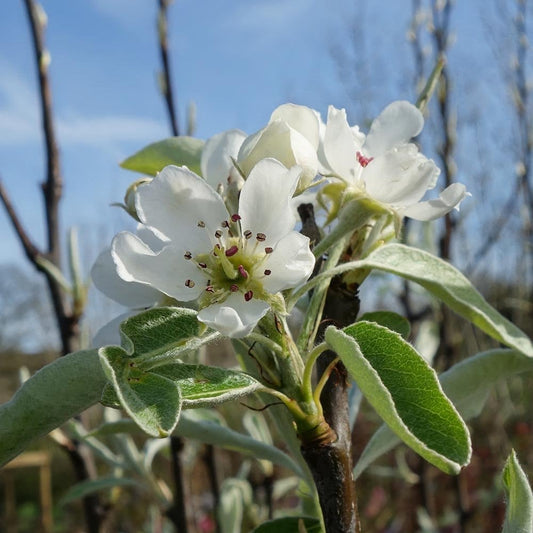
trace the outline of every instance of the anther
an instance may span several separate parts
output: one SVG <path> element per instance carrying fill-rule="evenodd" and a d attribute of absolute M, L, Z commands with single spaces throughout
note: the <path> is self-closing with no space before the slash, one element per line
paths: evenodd
<path fill-rule="evenodd" d="M 365 157 L 362 153 L 358 151 L 356 154 L 357 159 L 360 165 L 364 168 L 373 160 L 373 157 Z"/>
<path fill-rule="evenodd" d="M 265 271 L 264 269 L 264 275 L 266 275 L 267 276 L 271 274 L 271 270 L 270 269 L 266 269 Z"/>
<path fill-rule="evenodd" d="M 248 230 L 246 230 L 243 234 L 246 239 L 252 238 L 251 237 L 252 235 L 252 231 Z"/>
<path fill-rule="evenodd" d="M 218 240 L 222 235 L 222 231 L 218 230 L 216 230 L 215 232 L 215 236 Z"/>
<path fill-rule="evenodd" d="M 229 226 L 229 222 L 225 220 L 221 222 L 221 226 L 224 228 L 228 228 Z"/>
<path fill-rule="evenodd" d="M 188 278 L 185 282 L 185 286 L 189 288 L 193 288 L 195 286 L 195 282 L 193 280 L 189 279 Z"/>
<path fill-rule="evenodd" d="M 203 269 L 207 268 L 207 264 L 202 262 L 199 262 L 198 265 L 200 267 Z"/>
<path fill-rule="evenodd" d="M 190 251 L 186 251 L 184 254 L 184 258 L 187 260 L 193 259 L 192 258 L 192 253 Z"/>
<path fill-rule="evenodd" d="M 236 254 L 238 251 L 239 250 L 237 246 L 235 245 L 233 245 L 225 251 L 225 255 L 228 257 L 230 257 Z"/>
<path fill-rule="evenodd" d="M 244 297 L 245 301 L 250 301 L 253 297 L 253 292 L 251 289 L 244 294 Z"/>
<path fill-rule="evenodd" d="M 239 290 L 239 289 L 238 285 L 234 284 L 233 283 L 230 287 L 230 291 L 233 292 L 238 292 Z"/>
<path fill-rule="evenodd" d="M 234 215 L 231 215 L 231 219 L 233 222 L 237 222 L 237 221 L 241 220 L 241 219 L 240 215 L 236 214 L 232 214 Z"/>
<path fill-rule="evenodd" d="M 266 254 L 269 254 L 273 252 L 273 248 L 271 247 L 266 247 L 265 250 L 264 250 Z"/>
<path fill-rule="evenodd" d="M 205 228 L 205 222 L 201 220 L 199 222 L 198 220 L 197 226 L 201 228 Z"/>
<path fill-rule="evenodd" d="M 262 242 L 266 240 L 266 235 L 263 233 L 257 233 L 256 238 L 259 242 Z"/>
<path fill-rule="evenodd" d="M 247 277 L 248 279 L 248 274 L 243 265 L 239 265 L 238 270 L 241 276 L 246 279 Z"/>
<path fill-rule="evenodd" d="M 206 292 L 214 293 L 215 291 L 213 286 L 212 285 L 208 285 L 205 289 Z"/>

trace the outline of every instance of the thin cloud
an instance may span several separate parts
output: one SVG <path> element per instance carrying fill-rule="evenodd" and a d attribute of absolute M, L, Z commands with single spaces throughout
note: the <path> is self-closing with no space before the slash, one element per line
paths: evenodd
<path fill-rule="evenodd" d="M 59 110 L 56 114 L 56 123 L 59 139 L 62 145 L 105 145 L 111 143 L 127 141 L 146 141 L 151 139 L 164 137 L 167 129 L 158 121 L 148 118 L 126 115 L 106 115 L 102 116 L 66 115 Z M 6 65 L 2 65 L 3 74 L 0 78 L 0 146 L 10 146 L 36 142 L 41 140 L 41 120 L 38 104 L 38 95 L 13 69 Z"/>

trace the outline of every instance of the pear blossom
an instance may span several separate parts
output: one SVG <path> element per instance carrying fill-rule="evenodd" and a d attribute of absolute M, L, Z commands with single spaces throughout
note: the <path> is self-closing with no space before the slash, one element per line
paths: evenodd
<path fill-rule="evenodd" d="M 421 201 L 426 192 L 435 187 L 440 171 L 433 161 L 419 152 L 415 144 L 409 142 L 411 138 L 417 136 L 423 128 L 424 120 L 422 114 L 415 106 L 405 101 L 396 101 L 387 106 L 373 122 L 369 132 L 366 136 L 355 127 L 351 128 L 348 124 L 345 109 L 339 110 L 330 105 L 326 125 L 320 150 L 322 164 L 330 175 L 341 179 L 351 191 L 369 197 L 395 213 L 400 217 L 406 216 L 419 220 L 431 220 L 444 215 L 454 208 L 458 209 L 460 203 L 468 194 L 464 185 L 456 183 L 444 189 L 437 200 Z"/>
<path fill-rule="evenodd" d="M 263 159 L 252 169 L 240 193 L 238 212 L 229 213 L 221 196 L 204 180 L 185 167 L 167 166 L 149 183 L 138 187 L 136 194 L 136 211 L 144 227 L 158 237 L 153 247 L 144 235 L 122 232 L 115 236 L 109 252 L 100 257 L 102 265 L 111 258 L 115 270 L 106 279 L 105 268 L 97 267 L 97 286 L 117 297 L 121 290 L 109 290 L 117 278 L 137 290 L 141 287 L 148 290 L 149 297 L 159 294 L 184 302 L 198 301 L 198 319 L 229 337 L 247 336 L 269 309 L 280 305 L 279 292 L 302 284 L 313 272 L 314 258 L 309 246 L 309 239 L 294 230 L 296 220 L 289 204 L 302 172 L 299 167 L 287 168 L 274 159 Z"/>
<path fill-rule="evenodd" d="M 320 139 L 320 118 L 317 112 L 307 107 L 288 103 L 280 106 L 274 110 L 266 127 L 251 135 L 245 139 L 240 148 L 237 160 L 239 167 L 246 176 L 261 159 L 271 157 L 279 161 L 289 168 L 295 165 L 302 167 L 302 172 L 297 193 L 301 192 L 309 186 L 317 174 L 319 167 L 317 152 Z"/>

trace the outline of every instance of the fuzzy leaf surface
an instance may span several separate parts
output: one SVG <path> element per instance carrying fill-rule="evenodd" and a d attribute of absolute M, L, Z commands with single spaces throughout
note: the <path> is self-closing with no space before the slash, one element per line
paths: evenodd
<path fill-rule="evenodd" d="M 398 334 L 373 322 L 358 322 L 342 331 L 330 326 L 326 331 L 325 338 L 327 343 L 339 356 L 367 399 L 389 427 L 410 447 L 429 462 L 448 473 L 456 473 L 470 461 L 471 447 L 468 429 L 453 405 L 443 392 L 434 371 L 415 350 Z"/>
<path fill-rule="evenodd" d="M 480 414 L 491 389 L 499 380 L 504 379 L 516 374 L 533 370 L 533 360 L 519 352 L 507 349 L 496 349 L 477 354 L 457 364 L 439 376 L 443 390 L 465 420 L 473 418 Z M 374 434 L 363 451 L 354 469 L 354 476 L 357 478 L 372 462 L 398 445 L 401 441 L 385 423 Z"/>
<path fill-rule="evenodd" d="M 516 457 L 516 454 L 513 449 L 505 465 L 502 476 L 507 500 L 507 508 L 502 533 L 531 533 L 533 530 L 533 496 L 531 488 L 526 475 L 520 465 Z"/>
<path fill-rule="evenodd" d="M 533 344 L 524 332 L 503 316 L 490 305 L 464 275 L 449 263 L 427 252 L 400 244 L 388 244 L 374 251 L 365 259 L 360 262 L 360 268 L 373 268 L 398 275 L 419 284 L 457 313 L 467 319 L 493 338 L 502 343 L 523 353 L 529 357 L 533 357 Z"/>
<path fill-rule="evenodd" d="M 106 379 L 101 367 L 96 350 L 85 350 L 64 356 L 45 366 L 26 381 L 16 393 L 10 401 L 0 406 L 0 466 L 6 463 L 24 450 L 34 439 L 45 435 L 71 418 L 99 401 Z"/>

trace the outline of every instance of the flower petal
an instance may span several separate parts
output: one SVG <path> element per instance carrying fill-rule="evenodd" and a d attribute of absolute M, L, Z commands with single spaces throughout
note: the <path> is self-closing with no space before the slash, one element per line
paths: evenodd
<path fill-rule="evenodd" d="M 308 279 L 313 270 L 315 262 L 315 258 L 310 249 L 309 238 L 295 231 L 289 234 L 278 242 L 273 251 L 267 258 L 260 268 L 263 270 L 269 269 L 271 273 L 263 278 L 263 285 L 266 290 L 271 293 L 276 293 L 285 289 L 297 286 Z"/>
<path fill-rule="evenodd" d="M 181 301 L 189 301 L 198 298 L 205 289 L 208 280 L 193 262 L 184 258 L 183 252 L 172 245 L 165 246 L 159 253 L 153 252 L 147 245 L 134 235 L 128 232 L 121 232 L 114 237 L 112 244 L 111 253 L 116 266 L 118 275 L 125 281 L 135 282 L 151 286 L 168 295 Z"/>
<path fill-rule="evenodd" d="M 460 202 L 465 198 L 470 195 L 463 184 L 459 183 L 454 183 L 442 191 L 438 199 L 431 200 L 418 203 L 401 210 L 401 214 L 417 220 L 426 221 L 433 220 L 442 216 L 449 212 L 454 208 L 458 210 Z"/>
<path fill-rule="evenodd" d="M 120 324 L 128 318 L 135 315 L 137 311 L 128 311 L 130 312 L 123 313 L 113 319 L 98 330 L 92 339 L 91 346 L 94 348 L 98 348 L 104 346 L 115 345 L 120 346 L 121 344 L 120 332 L 119 328 Z"/>
<path fill-rule="evenodd" d="M 307 139 L 316 151 L 319 144 L 319 114 L 311 108 L 305 106 L 288 103 L 280 106 L 274 110 L 269 121 L 281 120 L 285 122 L 292 128 L 297 131 Z"/>
<path fill-rule="evenodd" d="M 435 184 L 440 171 L 433 161 L 418 153 L 416 146 L 412 144 L 406 144 L 373 159 L 363 170 L 363 177 L 368 194 L 380 202 L 388 203 L 394 206 L 407 206 L 417 202 L 423 197 L 427 190 L 433 188 Z"/>
<path fill-rule="evenodd" d="M 148 307 L 159 301 L 163 295 L 157 290 L 149 286 L 131 281 L 125 281 L 117 274 L 117 270 L 111 254 L 111 249 L 107 248 L 97 258 L 91 270 L 91 276 L 94 284 L 97 289 L 113 300 L 127 307 L 134 308 L 139 308 Z"/>
<path fill-rule="evenodd" d="M 223 221 L 228 219 L 228 214 L 222 199 L 205 180 L 196 175 L 185 167 L 167 166 L 148 184 L 140 186 L 137 191 L 136 206 L 138 215 L 142 222 L 172 241 L 173 245 L 184 250 L 190 250 L 193 254 L 210 249 L 214 240 L 213 234 Z M 197 226 L 200 220 L 205 223 L 205 228 Z"/>
<path fill-rule="evenodd" d="M 280 239 L 293 230 L 296 220 L 290 203 L 302 170 L 298 167 L 294 167 L 289 170 L 278 161 L 270 158 L 259 161 L 250 174 L 245 183 L 241 192 L 239 203 L 239 214 L 241 218 L 241 226 L 244 231 L 251 230 L 254 236 L 260 232 L 267 237 L 263 244 L 267 246 L 272 246 Z"/>
<path fill-rule="evenodd" d="M 412 138 L 417 136 L 423 128 L 424 121 L 422 113 L 413 105 L 406 101 L 397 101 L 389 104 L 373 122 L 370 131 L 367 136 L 364 146 L 364 152 L 366 156 L 376 157 L 398 145 L 406 143 Z"/>
<path fill-rule="evenodd" d="M 236 160 L 240 148 L 247 135 L 240 130 L 232 129 L 215 135 L 206 141 L 202 152 L 201 161 L 201 166 L 202 176 L 215 190 L 220 183 L 226 186 L 228 179 L 242 179 L 235 167 L 232 158 Z"/>
<path fill-rule="evenodd" d="M 215 304 L 209 306 L 201 310 L 198 314 L 198 319 L 210 327 L 219 331 L 224 335 L 234 338 L 240 338 L 244 337 L 250 333 L 256 325 L 259 320 L 268 312 L 270 306 L 264 301 L 253 298 L 247 302 L 241 293 L 233 293 L 223 303 Z"/>
<path fill-rule="evenodd" d="M 333 172 L 348 183 L 353 184 L 355 180 L 354 169 L 355 169 L 357 148 L 352 131 L 348 124 L 346 113 L 344 109 L 339 110 L 329 105 L 328 112 L 328 117 L 324 137 L 324 144 L 323 149 L 328 165 Z"/>

